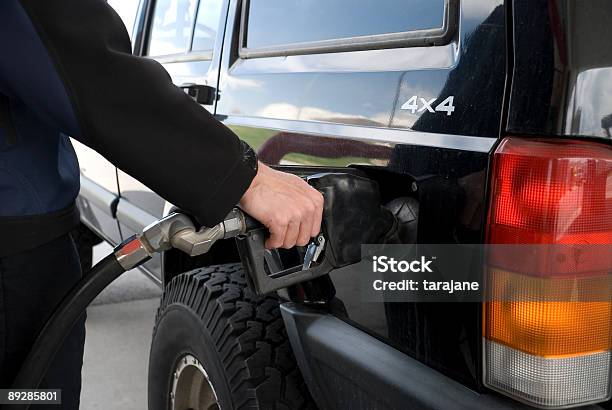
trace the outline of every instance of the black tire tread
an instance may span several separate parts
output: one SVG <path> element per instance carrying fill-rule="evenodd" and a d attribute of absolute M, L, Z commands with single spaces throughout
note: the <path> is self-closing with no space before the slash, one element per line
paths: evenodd
<path fill-rule="evenodd" d="M 214 340 L 216 349 L 223 364 L 235 408 L 286 409 L 315 409 L 314 405 L 297 365 L 290 346 L 276 298 L 258 296 L 248 288 L 241 264 L 229 264 L 197 269 L 177 276 L 167 285 L 157 315 L 156 324 L 170 305 L 179 303 L 188 306 L 198 315 Z"/>

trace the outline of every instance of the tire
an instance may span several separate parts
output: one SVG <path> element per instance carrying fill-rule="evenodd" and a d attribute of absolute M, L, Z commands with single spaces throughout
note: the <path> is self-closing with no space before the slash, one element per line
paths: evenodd
<path fill-rule="evenodd" d="M 78 228 L 74 229 L 71 233 L 72 238 L 78 252 L 83 276 L 89 273 L 92 267 L 93 255 L 93 246 L 94 246 L 102 242 L 102 240 L 88 228 L 81 223 Z"/>
<path fill-rule="evenodd" d="M 294 357 L 285 330 L 276 298 L 256 296 L 247 286 L 241 264 L 230 264 L 198 269 L 177 276 L 166 286 L 159 308 L 154 329 L 149 362 L 149 410 L 169 410 L 239 409 L 315 409 Z M 198 370 L 205 375 L 196 384 L 190 379 Z M 192 372 L 180 370 L 190 363 Z"/>

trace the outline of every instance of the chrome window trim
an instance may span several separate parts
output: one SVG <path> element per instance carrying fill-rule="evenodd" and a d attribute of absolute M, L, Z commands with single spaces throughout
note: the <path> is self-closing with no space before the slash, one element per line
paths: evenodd
<path fill-rule="evenodd" d="M 176 63 L 185 62 L 208 61 L 212 61 L 213 57 L 213 51 L 212 50 L 206 51 L 191 52 L 159 56 L 148 56 L 146 57 L 152 59 L 162 64 Z"/>
<path fill-rule="evenodd" d="M 311 121 L 276 119 L 230 115 L 226 117 L 217 116 L 224 124 L 276 130 L 286 132 L 300 133 L 332 137 L 341 137 L 358 140 L 385 143 L 417 145 L 489 153 L 497 141 L 496 136 L 487 137 L 447 134 L 423 132 L 406 129 L 370 127 Z"/>
<path fill-rule="evenodd" d="M 445 0 L 443 26 L 439 28 L 363 36 L 348 37 L 335 39 L 296 43 L 278 46 L 254 48 L 248 48 L 246 43 L 248 26 L 248 8 L 249 0 L 243 0 L 240 20 L 239 43 L 239 57 L 242 59 L 296 55 L 329 53 L 378 49 L 447 45 L 454 37 L 458 27 L 459 5 L 459 0 Z"/>

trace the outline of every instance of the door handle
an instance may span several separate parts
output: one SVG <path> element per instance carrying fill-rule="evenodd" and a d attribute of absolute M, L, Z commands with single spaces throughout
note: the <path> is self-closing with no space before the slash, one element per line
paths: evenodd
<path fill-rule="evenodd" d="M 211 105 L 215 102 L 216 89 L 210 86 L 191 83 L 187 83 L 179 86 L 185 93 L 191 97 L 200 104 L 207 105 Z"/>

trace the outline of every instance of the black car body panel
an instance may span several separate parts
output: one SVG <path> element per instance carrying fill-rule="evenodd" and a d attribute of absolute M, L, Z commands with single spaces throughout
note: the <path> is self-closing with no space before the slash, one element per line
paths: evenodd
<path fill-rule="evenodd" d="M 513 7 L 514 33 L 513 37 L 514 63 L 507 129 L 510 133 L 521 135 L 548 136 L 598 137 L 609 139 L 612 125 L 612 48 L 610 44 L 612 13 L 612 3 L 605 0 L 581 1 L 557 0 L 514 0 Z"/>
<path fill-rule="evenodd" d="M 220 83 L 221 95 L 216 113 L 245 140 L 257 149 L 261 158 L 269 163 L 324 166 L 374 165 L 401 177 L 383 193 L 389 198 L 416 195 L 420 203 L 418 241 L 422 243 L 479 243 L 482 239 L 488 154 L 499 135 L 505 80 L 505 12 L 502 2 L 465 1 L 460 2 L 458 17 L 450 24 L 456 24 L 456 35 L 446 44 L 430 47 L 417 47 L 281 57 L 240 58 L 236 50 L 239 44 L 239 32 L 226 30 Z M 365 304 L 359 297 L 350 269 L 331 276 L 337 296 L 346 309 L 341 317 L 384 340 L 425 363 L 476 389 L 480 388 L 480 306 L 476 304 Z M 455 108 L 451 115 L 426 109 L 412 113 L 401 106 L 415 95 L 420 99 L 442 101 L 453 95 Z M 238 2 L 231 2 L 228 21 L 240 22 Z M 412 191 L 412 182 L 417 182 L 417 193 Z"/>

